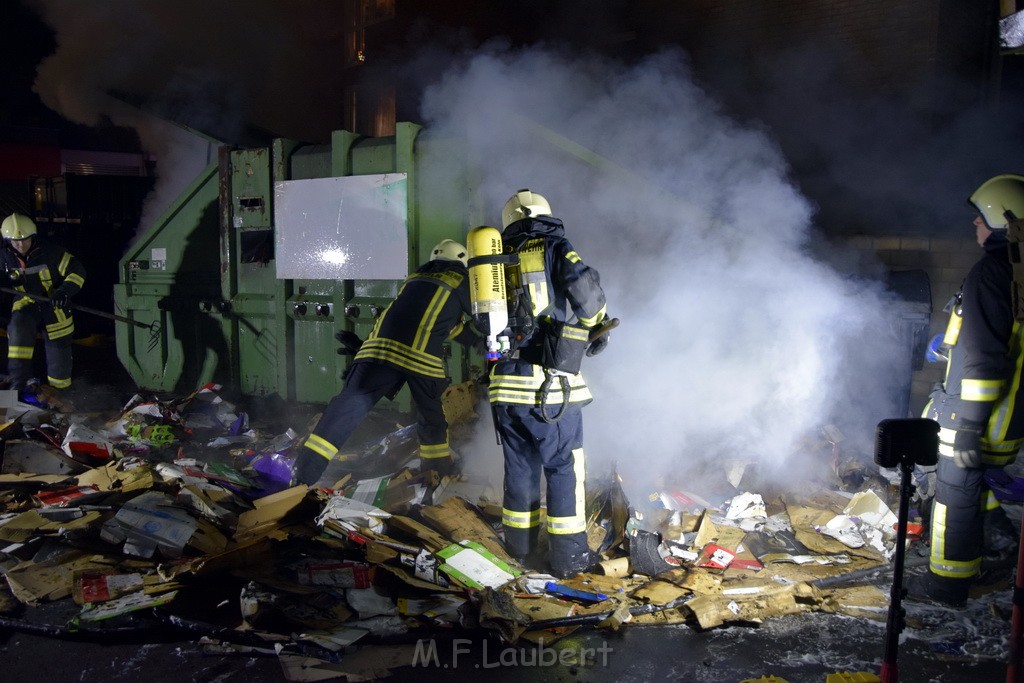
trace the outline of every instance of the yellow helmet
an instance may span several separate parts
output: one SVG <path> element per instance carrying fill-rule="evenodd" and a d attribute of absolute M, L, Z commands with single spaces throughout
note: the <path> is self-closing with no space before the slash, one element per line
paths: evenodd
<path fill-rule="evenodd" d="M 1003 230 L 1007 229 L 1009 221 L 1024 219 L 1024 176 L 1009 174 L 996 176 L 986 181 L 970 196 L 969 201 L 979 212 L 991 230 Z"/>
<path fill-rule="evenodd" d="M 441 260 L 460 261 L 465 267 L 468 263 L 468 253 L 465 246 L 450 239 L 445 239 L 437 244 L 432 250 L 430 260 Z"/>
<path fill-rule="evenodd" d="M 527 189 L 523 189 L 514 194 L 506 203 L 502 211 L 502 228 L 524 218 L 534 216 L 551 216 L 551 209 L 547 200 L 542 196 Z"/>
<path fill-rule="evenodd" d="M 33 220 L 23 214 L 13 213 L 5 219 L 0 227 L 0 233 L 5 239 L 19 240 L 26 239 L 37 233 L 37 227 Z"/>

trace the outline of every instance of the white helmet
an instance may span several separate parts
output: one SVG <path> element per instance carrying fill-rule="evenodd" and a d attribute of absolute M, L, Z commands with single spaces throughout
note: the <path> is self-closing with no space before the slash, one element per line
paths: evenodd
<path fill-rule="evenodd" d="M 0 227 L 0 233 L 4 238 L 14 240 L 22 240 L 37 234 L 37 226 L 30 218 L 22 214 L 14 213 L 9 216 L 5 219 Z"/>
<path fill-rule="evenodd" d="M 461 262 L 464 266 L 468 266 L 468 253 L 465 246 L 450 239 L 445 239 L 433 247 L 430 260 L 442 260 L 457 261 Z"/>
<path fill-rule="evenodd" d="M 542 196 L 527 189 L 523 189 L 514 194 L 506 203 L 502 211 L 502 229 L 521 219 L 533 216 L 551 216 L 551 209 L 547 200 Z"/>
<path fill-rule="evenodd" d="M 977 209 L 991 230 L 1007 230 L 1009 221 L 1024 219 L 1024 176 L 1009 174 L 1005 174 L 991 178 L 980 186 L 970 197 L 968 201 Z"/>

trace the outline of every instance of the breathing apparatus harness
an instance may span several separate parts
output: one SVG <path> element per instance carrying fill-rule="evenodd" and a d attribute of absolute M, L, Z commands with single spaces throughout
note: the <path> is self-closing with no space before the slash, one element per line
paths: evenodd
<path fill-rule="evenodd" d="M 578 373 L 588 345 L 588 329 L 580 326 L 556 321 L 536 310 L 537 304 L 530 295 L 530 282 L 547 279 L 545 263 L 546 243 L 534 244 L 530 254 L 522 255 L 520 250 L 531 238 L 512 246 L 503 244 L 500 231 L 493 227 L 481 226 L 471 230 L 468 236 L 470 285 L 473 313 L 479 329 L 486 330 L 487 342 L 487 359 L 493 362 L 504 359 L 519 359 L 522 351 L 527 349 L 529 357 L 522 360 L 541 366 L 545 374 L 538 396 L 542 420 L 551 424 L 556 421 L 566 412 L 571 394 L 569 376 Z M 547 400 L 557 379 L 562 398 L 554 415 L 548 415 Z M 545 311 L 552 305 L 544 301 Z"/>
<path fill-rule="evenodd" d="M 548 277 L 546 261 L 547 243 L 542 235 L 516 235 L 512 245 L 504 245 L 501 233 L 494 227 L 480 226 L 470 230 L 467 241 L 472 310 L 477 328 L 486 332 L 487 360 L 520 359 L 543 368 L 544 378 L 538 392 L 541 419 L 548 423 L 556 422 L 567 411 L 572 391 L 570 377 L 579 373 L 583 357 L 599 353 L 607 341 L 594 345 L 595 341 L 619 324 L 617 319 L 606 319 L 594 329 L 557 320 L 546 314 L 552 309 L 553 301 L 534 301 L 531 289 L 545 289 Z M 548 413 L 548 398 L 554 390 L 561 392 L 561 400 L 554 415 Z"/>
<path fill-rule="evenodd" d="M 506 268 L 506 284 L 509 303 L 510 358 L 521 357 L 524 345 L 530 344 L 526 360 L 543 368 L 544 378 L 538 392 L 540 419 L 549 424 L 558 421 L 569 407 L 572 390 L 569 377 L 578 373 L 589 342 L 587 327 L 556 320 L 546 313 L 555 305 L 550 301 L 535 301 L 531 293 L 531 285 L 547 281 L 546 240 L 529 237 L 508 249 L 510 258 Z M 553 415 L 548 412 L 548 399 L 553 391 L 558 391 L 562 396 Z"/>
<path fill-rule="evenodd" d="M 521 263 L 518 252 L 510 251 L 504 254 L 475 257 L 471 258 L 470 266 L 482 266 L 497 264 L 504 272 L 506 298 L 508 314 L 506 327 L 498 351 L 488 351 L 488 359 L 494 361 L 520 358 L 520 348 L 538 332 L 545 336 L 541 343 L 542 353 L 540 359 L 545 376 L 539 390 L 540 418 L 547 423 L 557 422 L 568 407 L 571 390 L 568 378 L 572 372 L 559 368 L 554 353 L 556 345 L 549 343 L 548 336 L 554 327 L 550 324 L 541 325 L 540 320 L 550 320 L 533 314 L 533 303 L 527 287 L 523 286 L 520 269 Z M 557 378 L 562 399 L 555 415 L 547 415 L 547 399 Z"/>
<path fill-rule="evenodd" d="M 1011 264 L 1013 276 L 1011 288 L 1014 319 L 1019 322 L 1024 322 L 1024 258 L 1022 258 L 1022 243 L 1024 243 L 1024 219 L 1011 219 L 1008 214 L 1007 235 L 1009 243 L 1009 259 Z"/>

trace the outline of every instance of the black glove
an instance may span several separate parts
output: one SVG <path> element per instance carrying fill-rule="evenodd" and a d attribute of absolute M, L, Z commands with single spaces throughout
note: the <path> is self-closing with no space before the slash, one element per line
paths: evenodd
<path fill-rule="evenodd" d="M 607 347 L 611 330 L 618 326 L 619 322 L 618 318 L 612 318 L 606 313 L 600 324 L 593 328 L 590 332 L 592 338 L 588 345 L 585 354 L 589 357 L 597 355 Z"/>
<path fill-rule="evenodd" d="M 610 333 L 606 333 L 591 342 L 590 342 L 585 352 L 587 357 L 595 356 L 602 352 L 607 346 L 609 341 Z"/>
<path fill-rule="evenodd" d="M 962 469 L 982 467 L 981 442 L 981 437 L 984 430 L 984 423 L 968 420 L 962 420 L 956 431 L 953 448 L 954 453 L 953 458 L 955 464 Z"/>
<path fill-rule="evenodd" d="M 440 477 L 458 475 L 459 473 L 459 468 L 453 457 L 449 456 L 441 458 L 424 459 L 422 469 L 435 470 Z"/>
<path fill-rule="evenodd" d="M 337 341 L 343 345 L 337 350 L 338 354 L 343 355 L 355 355 L 360 348 L 363 342 L 354 332 L 346 330 L 340 330 L 333 335 Z"/>
<path fill-rule="evenodd" d="M 50 295 L 51 302 L 53 307 L 65 309 L 69 307 L 71 295 L 61 287 L 57 287 Z"/>

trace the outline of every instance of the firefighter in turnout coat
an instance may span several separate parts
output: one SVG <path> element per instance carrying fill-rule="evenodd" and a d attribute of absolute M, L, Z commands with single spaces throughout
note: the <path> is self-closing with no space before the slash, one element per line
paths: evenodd
<path fill-rule="evenodd" d="M 369 336 L 359 347 L 347 376 L 344 388 L 326 407 L 315 429 L 304 442 L 296 459 L 294 478 L 297 483 L 314 485 L 348 438 L 382 397 L 393 395 L 407 383 L 419 414 L 417 428 L 423 467 L 449 474 L 454 468 L 448 437 L 448 424 L 443 411 L 441 397 L 449 383 L 443 363 L 443 344 L 450 339 L 469 345 L 478 341 L 479 335 L 462 320 L 471 313 L 466 264 L 468 257 L 464 246 L 451 240 L 444 240 L 433 248 L 431 259 L 405 280 L 396 298 L 377 319 Z"/>
<path fill-rule="evenodd" d="M 42 325 L 48 384 L 57 389 L 67 389 L 72 383 L 72 344 L 74 322 L 70 307 L 70 298 L 79 292 L 84 284 L 86 273 L 81 263 L 63 247 L 45 240 L 38 235 L 36 225 L 29 217 L 16 213 L 7 217 L 0 228 L 3 238 L 3 247 L 0 251 L 0 258 L 9 285 L 20 292 L 47 297 L 50 301 L 39 300 L 28 296 L 14 296 L 8 328 L 8 374 L 12 389 L 24 389 L 32 374 L 37 331 Z"/>
<path fill-rule="evenodd" d="M 984 478 L 986 468 L 1004 466 L 1013 462 L 1024 440 L 1024 384 L 1020 381 L 1024 356 L 1024 327 L 1014 319 L 1011 289 L 1013 278 L 1007 234 L 1009 221 L 1024 218 L 1024 176 L 1001 175 L 984 182 L 968 200 L 978 213 L 974 221 L 978 241 L 985 253 L 969 271 L 955 300 L 944 342 L 950 346 L 945 379 L 925 409 L 925 414 L 940 424 L 939 460 L 936 472 L 936 491 L 931 516 L 929 573 L 908 583 L 908 598 L 931 600 L 959 607 L 966 601 L 972 580 L 979 574 L 989 530 L 1009 524 Z"/>
<path fill-rule="evenodd" d="M 541 514 L 540 477 L 545 474 L 547 486 L 546 507 L 550 571 L 561 578 L 589 569 L 594 560 L 587 545 L 582 409 L 593 398 L 577 366 L 564 372 L 550 369 L 553 345 L 561 338 L 587 343 L 587 330 L 601 323 L 606 316 L 605 296 L 596 270 L 585 265 L 566 237 L 562 221 L 551 216 L 551 208 L 544 196 L 522 189 L 510 198 L 502 211 L 502 238 L 506 253 L 518 254 L 518 273 L 510 284 L 527 294 L 529 309 L 517 317 L 535 320 L 531 330 L 511 330 L 524 337 L 511 358 L 496 361 L 490 375 L 489 395 L 504 453 L 503 523 L 505 543 L 511 554 L 524 564 L 535 561 Z"/>

